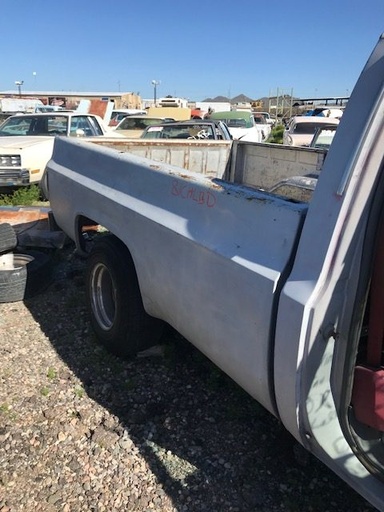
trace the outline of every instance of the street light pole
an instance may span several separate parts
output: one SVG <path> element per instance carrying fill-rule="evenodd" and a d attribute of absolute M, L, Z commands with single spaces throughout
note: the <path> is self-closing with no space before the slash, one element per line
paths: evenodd
<path fill-rule="evenodd" d="M 22 86 L 24 82 L 22 81 L 15 81 L 15 84 L 18 88 L 18 92 L 20 98 L 21 96 L 21 86 Z"/>
<path fill-rule="evenodd" d="M 153 81 L 151 82 L 154 87 L 154 104 L 156 107 L 157 95 L 157 87 L 160 83 L 160 81 L 155 80 L 151 80 Z"/>

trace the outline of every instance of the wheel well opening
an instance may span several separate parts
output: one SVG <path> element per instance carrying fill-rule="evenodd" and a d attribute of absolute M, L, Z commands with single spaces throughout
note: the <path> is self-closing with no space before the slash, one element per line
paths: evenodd
<path fill-rule="evenodd" d="M 96 235 L 102 231 L 107 231 L 100 224 L 86 216 L 78 216 L 76 220 L 76 244 L 79 251 L 85 255 L 89 253 L 91 247 L 91 243 Z"/>

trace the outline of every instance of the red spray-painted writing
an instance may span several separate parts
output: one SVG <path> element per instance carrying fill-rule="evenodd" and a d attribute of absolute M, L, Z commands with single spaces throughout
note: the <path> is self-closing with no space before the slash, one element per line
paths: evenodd
<path fill-rule="evenodd" d="M 183 184 L 175 180 L 172 184 L 172 188 L 171 191 L 172 195 L 177 196 L 185 200 L 191 200 L 201 205 L 211 208 L 216 205 L 216 196 L 209 191 L 205 190 L 201 190 L 197 188 L 187 184 Z"/>

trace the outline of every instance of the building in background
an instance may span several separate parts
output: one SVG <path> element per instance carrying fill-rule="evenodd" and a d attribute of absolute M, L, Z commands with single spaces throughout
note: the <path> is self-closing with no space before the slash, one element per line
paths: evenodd
<path fill-rule="evenodd" d="M 82 100 L 99 100 L 114 103 L 115 108 L 127 108 L 142 109 L 141 97 L 135 93 L 129 92 L 122 93 L 120 92 L 87 92 L 65 91 L 24 91 L 20 94 L 14 91 L 0 91 L 0 98 L 18 98 L 39 100 L 45 105 L 50 105 L 72 110 L 76 109 Z"/>

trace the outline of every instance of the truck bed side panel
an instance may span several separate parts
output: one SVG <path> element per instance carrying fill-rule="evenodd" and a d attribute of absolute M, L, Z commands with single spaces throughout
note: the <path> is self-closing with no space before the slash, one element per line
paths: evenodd
<path fill-rule="evenodd" d="M 68 235 L 75 239 L 75 220 L 77 215 L 84 215 L 100 223 L 125 242 L 132 254 L 136 267 L 145 307 L 150 314 L 164 319 L 195 345 L 268 409 L 274 413 L 274 403 L 270 387 L 270 364 L 273 350 L 271 329 L 274 324 L 274 309 L 280 278 L 290 261 L 301 228 L 305 207 L 289 203 L 270 195 L 217 180 L 211 180 L 178 168 L 81 142 L 60 140 L 56 142 L 53 158 L 48 165 L 48 175 L 51 205 L 57 222 Z"/>
<path fill-rule="evenodd" d="M 128 152 L 138 156 L 177 166 L 193 172 L 197 172 L 210 177 L 222 177 L 226 168 L 232 145 L 232 141 L 217 141 L 211 140 L 207 141 L 187 140 L 180 141 L 176 140 L 170 140 L 115 138 L 100 137 L 92 140 L 93 143 L 107 147 L 113 148 L 122 152 Z"/>

